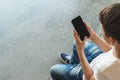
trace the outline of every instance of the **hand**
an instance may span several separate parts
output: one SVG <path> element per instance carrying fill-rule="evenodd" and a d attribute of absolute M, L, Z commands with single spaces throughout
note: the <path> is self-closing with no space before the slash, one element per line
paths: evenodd
<path fill-rule="evenodd" d="M 84 20 L 84 23 L 87 29 L 90 34 L 90 35 L 89 39 L 93 40 L 94 39 L 94 35 L 95 33 L 92 29 L 90 25 L 88 25 Z"/>
<path fill-rule="evenodd" d="M 84 49 L 85 43 L 87 39 L 87 37 L 86 35 L 83 41 L 80 40 L 80 36 L 78 34 L 75 29 L 73 29 L 73 33 L 76 43 L 77 50 L 83 51 Z"/>

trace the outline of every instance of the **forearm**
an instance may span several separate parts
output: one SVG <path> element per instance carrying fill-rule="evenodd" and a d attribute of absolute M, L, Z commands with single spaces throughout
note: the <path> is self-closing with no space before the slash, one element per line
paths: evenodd
<path fill-rule="evenodd" d="M 93 37 L 91 39 L 103 52 L 106 52 L 110 50 L 111 48 L 112 50 L 112 46 L 110 45 L 106 42 L 100 37 L 95 33 L 92 34 Z"/>
<path fill-rule="evenodd" d="M 86 80 L 90 80 L 93 75 L 93 71 L 89 63 L 88 62 L 84 53 L 84 51 L 79 51 L 78 49 L 78 54 L 82 67 L 82 69 L 84 73 Z"/>

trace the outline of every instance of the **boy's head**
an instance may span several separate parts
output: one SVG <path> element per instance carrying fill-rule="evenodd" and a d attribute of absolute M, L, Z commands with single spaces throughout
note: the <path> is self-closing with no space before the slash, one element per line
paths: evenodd
<path fill-rule="evenodd" d="M 113 4 L 104 8 L 100 13 L 99 16 L 100 21 L 102 25 L 104 33 L 105 33 L 105 36 L 109 38 L 110 37 L 114 39 L 118 42 L 119 45 L 120 43 L 120 3 L 116 3 L 114 4 Z"/>

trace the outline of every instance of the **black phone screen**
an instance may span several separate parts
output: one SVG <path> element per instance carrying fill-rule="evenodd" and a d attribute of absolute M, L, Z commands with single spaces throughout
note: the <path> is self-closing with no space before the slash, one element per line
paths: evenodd
<path fill-rule="evenodd" d="M 75 29 L 80 36 L 80 38 L 83 42 L 85 36 L 89 37 L 90 35 L 84 24 L 83 20 L 82 20 L 81 16 L 79 16 L 75 18 L 71 21 Z"/>

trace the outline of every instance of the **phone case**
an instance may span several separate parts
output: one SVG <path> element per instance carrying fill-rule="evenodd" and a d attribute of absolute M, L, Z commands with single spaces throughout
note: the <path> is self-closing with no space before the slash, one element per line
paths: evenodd
<path fill-rule="evenodd" d="M 75 18 L 71 21 L 74 27 L 80 36 L 80 38 L 83 42 L 85 36 L 89 37 L 90 35 L 87 29 L 84 24 L 83 20 L 82 20 L 81 16 L 79 16 Z"/>

